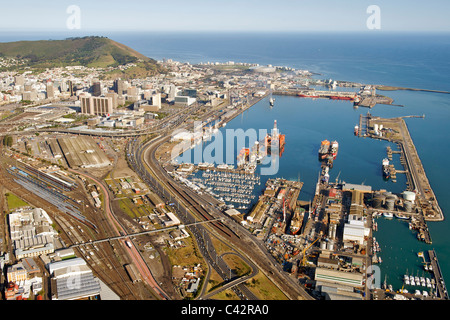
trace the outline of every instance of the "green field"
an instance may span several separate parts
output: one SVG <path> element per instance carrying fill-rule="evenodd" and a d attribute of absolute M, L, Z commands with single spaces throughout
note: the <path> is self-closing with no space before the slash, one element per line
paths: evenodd
<path fill-rule="evenodd" d="M 8 208 L 10 212 L 18 208 L 26 206 L 29 206 L 29 204 L 21 199 L 17 196 L 9 192 L 7 193 L 5 193 L 5 194 L 7 201 Z"/>

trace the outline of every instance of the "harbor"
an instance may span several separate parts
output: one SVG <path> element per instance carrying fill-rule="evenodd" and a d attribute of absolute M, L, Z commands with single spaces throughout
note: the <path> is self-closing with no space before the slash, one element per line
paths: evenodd
<path fill-rule="evenodd" d="M 273 256 L 294 279 L 326 296 L 336 296 L 357 299 L 370 299 L 372 291 L 365 291 L 361 280 L 365 274 L 361 271 L 375 263 L 382 268 L 396 259 L 395 255 L 387 256 L 386 241 L 393 241 L 392 237 L 376 235 L 377 246 L 362 234 L 363 230 L 380 230 L 383 234 L 385 226 L 381 221 L 398 220 L 406 230 L 405 237 L 415 239 L 407 246 L 426 245 L 432 242 L 431 237 L 417 201 L 418 195 L 410 189 L 405 189 L 403 183 L 392 183 L 383 179 L 381 158 L 397 159 L 403 152 L 394 141 L 386 139 L 355 139 L 354 135 L 363 137 L 373 133 L 375 118 L 360 114 L 362 130 L 349 135 L 342 134 L 336 135 L 327 127 L 334 123 L 323 123 L 324 132 L 320 137 L 306 143 L 302 140 L 303 132 L 300 127 L 294 136 L 286 126 L 287 120 L 281 113 L 280 107 L 288 108 L 289 119 L 299 100 L 295 97 L 279 96 L 272 107 L 264 101 L 245 113 L 241 119 L 228 123 L 227 128 L 241 127 L 245 118 L 245 127 L 268 127 L 276 118 L 281 130 L 289 140 L 289 146 L 280 159 L 280 168 L 277 177 L 289 177 L 285 180 L 302 182 L 296 209 L 291 213 L 286 201 L 279 201 L 277 193 L 269 197 L 266 193 L 266 184 L 273 178 L 261 176 L 260 181 L 253 190 L 255 196 L 245 210 L 238 210 L 246 204 L 228 202 L 238 211 L 231 216 L 241 224 L 245 224 L 249 231 L 262 241 Z M 202 164 L 203 169 L 193 166 L 193 171 L 198 170 L 197 175 L 205 175 L 220 171 L 230 173 L 239 168 L 213 166 L 209 164 Z M 340 112 L 330 105 L 331 101 L 325 99 L 319 100 L 304 100 L 318 109 L 322 105 L 331 106 L 326 110 L 336 116 Z M 378 154 L 381 160 L 375 162 L 380 167 L 374 175 L 351 175 L 355 167 L 360 172 L 374 172 L 374 162 L 360 161 L 360 156 L 372 160 Z M 331 285 L 325 278 L 327 273 L 346 278 L 346 285 Z M 275 114 L 261 124 L 253 121 L 262 110 Z M 348 151 L 355 143 L 359 161 L 348 161 Z M 399 283 L 392 281 L 393 274 L 384 271 L 393 287 L 400 289 L 403 275 L 398 277 Z M 308 130 L 315 130 L 308 114 L 302 122 Z M 358 278 L 358 285 L 352 284 L 351 292 L 342 292 L 351 282 Z M 395 173 L 400 182 L 399 175 L 407 175 L 398 166 Z M 379 144 L 378 140 L 393 142 L 389 151 L 386 144 Z M 385 124 L 377 131 L 388 132 L 389 126 Z M 313 145 L 312 158 L 310 149 L 300 148 L 309 144 Z M 360 184 L 346 183 L 343 179 L 353 181 L 364 181 Z M 226 206 L 223 213 L 232 214 L 231 207 Z M 420 296 L 410 295 L 411 299 L 423 299 L 422 290 Z M 371 246 L 382 250 L 372 255 Z M 367 163 L 371 165 L 362 170 L 358 165 Z M 350 233 L 353 229 L 360 234 L 357 238 Z M 326 151 L 320 156 L 322 141 Z M 293 229 L 300 231 L 291 233 L 291 223 L 294 219 Z M 424 287 L 431 299 L 431 289 Z M 394 268 L 402 268 L 402 264 L 394 264 Z M 332 267 L 334 271 L 326 271 L 326 266 Z M 202 183 L 206 186 L 201 180 L 193 180 L 196 184 Z M 355 120 L 349 119 L 346 128 Z M 334 143 L 337 157 L 331 148 Z M 382 218 L 374 220 L 373 215 Z M 333 290 L 340 291 L 337 296 Z"/>
<path fill-rule="evenodd" d="M 425 220 L 430 221 L 442 221 L 444 217 L 427 177 L 424 169 L 405 122 L 402 117 L 389 119 L 386 118 L 374 117 L 367 113 L 366 120 L 368 129 L 365 136 L 375 139 L 385 140 L 396 143 L 399 149 L 396 153 L 400 155 L 401 162 L 404 166 L 405 171 L 399 171 L 391 169 L 392 172 L 397 173 L 401 172 L 406 174 L 407 178 L 407 186 L 406 190 L 414 192 L 416 196 L 417 209 L 422 213 Z M 394 151 L 387 149 L 388 158 Z"/>

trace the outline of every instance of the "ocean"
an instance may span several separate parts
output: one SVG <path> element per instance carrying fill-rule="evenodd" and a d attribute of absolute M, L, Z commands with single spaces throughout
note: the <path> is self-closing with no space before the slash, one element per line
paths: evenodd
<path fill-rule="evenodd" d="M 285 66 L 308 70 L 318 74 L 317 78 L 352 81 L 363 83 L 436 90 L 450 91 L 450 35 L 443 33 L 388 33 L 367 31 L 363 33 L 170 33 L 159 32 L 113 33 L 91 34 L 107 36 L 157 60 L 166 58 L 189 63 L 209 62 L 244 62 Z M 401 174 L 397 176 L 397 183 L 382 180 L 380 162 L 386 155 L 386 142 L 357 138 L 353 134 L 353 128 L 358 122 L 359 114 L 366 114 L 369 109 L 363 108 L 354 109 L 351 103 L 319 99 L 315 100 L 283 96 L 276 96 L 275 106 L 271 109 L 266 98 L 230 122 L 224 129 L 271 129 L 275 119 L 281 132 L 286 135 L 286 148 L 280 160 L 280 167 L 276 176 L 292 179 L 300 179 L 305 183 L 300 196 L 302 200 L 312 199 L 320 165 L 317 159 L 317 151 L 321 140 L 339 140 L 339 153 L 330 175 L 331 182 L 339 175 L 339 179 L 351 183 L 371 185 L 374 190 L 382 188 L 398 193 L 406 189 L 406 180 Z M 416 252 L 431 249 L 436 250 L 445 280 L 450 279 L 450 227 L 449 223 L 450 203 L 447 192 L 450 169 L 447 164 L 450 154 L 448 138 L 450 134 L 450 94 L 404 91 L 386 91 L 380 93 L 393 98 L 396 106 L 378 105 L 369 111 L 375 116 L 390 117 L 425 114 L 425 119 L 413 118 L 405 119 L 432 187 L 446 218 L 443 222 L 428 223 L 433 243 L 429 245 L 419 242 L 404 221 L 378 219 L 379 230 L 375 235 L 382 249 L 380 255 L 384 261 L 380 264 L 382 282 L 386 279 L 397 290 L 401 288 L 403 273 L 422 276 L 423 270 Z M 48 39 L 62 39 L 73 34 L 0 34 L 0 41 Z M 394 164 L 397 169 L 402 167 L 394 154 Z"/>

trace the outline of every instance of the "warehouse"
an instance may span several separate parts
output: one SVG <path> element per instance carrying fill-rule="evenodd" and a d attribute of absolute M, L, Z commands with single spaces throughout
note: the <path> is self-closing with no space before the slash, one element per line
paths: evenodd
<path fill-rule="evenodd" d="M 90 137 L 65 137 L 63 138 L 58 138 L 57 140 L 60 147 L 68 164 L 72 168 L 98 168 L 108 166 L 112 164 L 106 155 Z"/>

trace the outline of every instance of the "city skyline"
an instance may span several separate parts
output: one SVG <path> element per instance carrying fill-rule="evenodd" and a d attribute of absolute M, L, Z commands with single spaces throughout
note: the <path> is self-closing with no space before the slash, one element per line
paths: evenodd
<path fill-rule="evenodd" d="M 449 1 L 437 0 L 430 3 L 399 1 L 393 3 L 385 0 L 375 1 L 357 1 L 349 0 L 344 3 L 326 0 L 319 4 L 303 1 L 283 0 L 276 3 L 269 1 L 256 1 L 252 0 L 242 1 L 213 2 L 204 0 L 193 0 L 188 3 L 177 0 L 169 2 L 143 1 L 130 1 L 124 9 L 122 3 L 114 0 L 109 2 L 63 1 L 57 3 L 39 4 L 28 0 L 9 4 L 9 12 L 20 12 L 20 15 L 5 15 L 0 22 L 0 31 L 68 31 L 72 32 L 113 31 L 245 31 L 253 32 L 258 31 L 291 31 L 295 32 L 306 31 L 373 31 L 368 28 L 367 23 L 373 13 L 368 7 L 378 6 L 380 15 L 379 31 L 429 31 L 446 32 L 450 31 L 450 23 L 446 15 L 450 8 Z M 80 27 L 70 31 L 66 23 L 73 13 L 69 8 L 73 6 L 79 8 Z"/>

